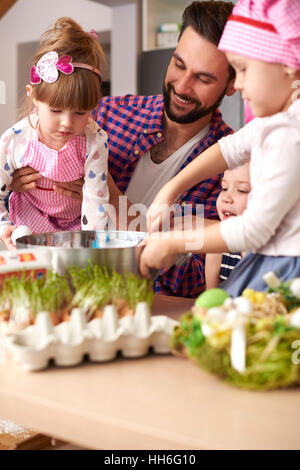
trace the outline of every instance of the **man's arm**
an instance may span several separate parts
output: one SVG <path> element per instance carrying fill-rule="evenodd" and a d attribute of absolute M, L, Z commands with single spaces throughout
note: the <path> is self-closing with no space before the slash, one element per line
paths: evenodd
<path fill-rule="evenodd" d="M 123 230 L 127 230 L 129 225 L 137 216 L 129 216 L 128 212 L 132 204 L 126 196 L 126 200 L 127 217 L 119 217 L 120 201 L 119 197 L 124 196 L 115 183 L 110 173 L 108 173 L 108 182 L 110 197 L 110 204 L 116 209 L 116 229 Z M 40 173 L 30 167 L 23 167 L 23 168 L 16 170 L 13 175 L 13 179 L 9 189 L 18 192 L 25 192 L 36 188 L 36 182 L 40 177 Z M 82 178 L 71 182 L 56 182 L 54 188 L 57 193 L 66 197 L 76 199 L 74 200 L 82 201 L 82 187 L 84 183 L 84 179 Z M 140 230 L 138 226 L 136 230 Z M 141 224 L 145 226 L 147 224 Z"/>
<path fill-rule="evenodd" d="M 110 173 L 108 173 L 108 183 L 110 195 L 110 204 L 115 208 L 116 214 L 116 229 L 121 230 L 128 230 L 130 223 L 136 219 L 136 215 L 132 216 L 129 214 L 130 209 L 133 205 L 125 195 L 119 190 Z M 142 231 L 146 226 L 146 219 L 144 219 L 144 223 L 141 223 L 134 229 L 138 231 Z M 124 213 L 120 217 L 120 211 L 124 211 L 125 208 L 127 216 L 128 217 L 124 217 Z M 121 198 L 122 198 L 122 201 L 125 201 L 124 207 L 120 207 Z"/>

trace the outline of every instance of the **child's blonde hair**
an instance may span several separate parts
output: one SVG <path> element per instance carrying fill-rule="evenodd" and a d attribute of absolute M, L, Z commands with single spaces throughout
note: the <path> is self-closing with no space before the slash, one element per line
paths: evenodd
<path fill-rule="evenodd" d="M 92 71 L 80 68 L 74 68 L 74 71 L 69 75 L 60 72 L 58 78 L 54 83 L 48 83 L 42 80 L 40 84 L 32 86 L 32 91 L 31 98 L 46 103 L 51 107 L 59 109 L 67 109 L 85 111 L 94 109 L 97 105 L 102 95 L 100 77 Z M 59 57 L 66 55 L 72 56 L 72 62 L 80 62 L 97 68 L 103 74 L 106 67 L 106 62 L 104 53 L 96 38 L 89 33 L 84 31 L 79 24 L 72 19 L 67 17 L 62 17 L 55 22 L 54 27 L 46 31 L 41 37 L 40 46 L 33 59 L 32 65 L 36 65 L 39 59 L 45 54 L 51 51 L 56 51 Z M 31 101 L 31 108 L 27 114 L 30 114 L 33 105 Z"/>

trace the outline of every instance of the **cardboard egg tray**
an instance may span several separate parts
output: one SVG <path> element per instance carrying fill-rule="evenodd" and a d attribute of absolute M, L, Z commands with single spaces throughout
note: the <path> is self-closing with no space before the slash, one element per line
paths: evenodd
<path fill-rule="evenodd" d="M 6 337 L 5 340 L 6 346 L 14 361 L 20 363 L 24 369 L 31 371 L 41 370 L 47 368 L 51 358 L 57 366 L 74 366 L 81 363 L 86 354 L 91 361 L 100 362 L 110 361 L 116 358 L 118 351 L 121 351 L 122 356 L 128 358 L 136 358 L 144 356 L 149 352 L 151 346 L 156 354 L 165 354 L 170 352 L 169 340 L 174 328 L 179 323 L 166 316 L 151 316 L 147 303 L 138 303 L 134 316 L 126 316 L 120 319 L 114 306 L 105 306 L 103 317 L 87 322 L 84 312 L 78 308 L 72 310 L 70 321 L 61 323 L 54 327 L 47 312 L 42 312 L 37 315 L 36 323 L 17 333 Z"/>

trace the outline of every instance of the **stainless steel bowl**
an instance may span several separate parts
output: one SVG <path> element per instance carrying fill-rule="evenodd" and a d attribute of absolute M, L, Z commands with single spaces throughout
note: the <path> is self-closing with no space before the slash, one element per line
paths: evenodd
<path fill-rule="evenodd" d="M 80 267 L 85 267 L 89 261 L 97 265 L 105 266 L 110 270 L 114 269 L 121 273 L 130 272 L 138 275 L 138 262 L 139 250 L 136 248 L 145 237 L 146 233 L 142 232 L 112 231 L 107 232 L 103 231 L 81 231 L 79 232 L 72 231 L 68 232 L 53 232 L 29 235 L 16 239 L 16 247 L 22 249 L 26 248 L 31 249 L 46 247 L 51 251 L 53 268 L 59 273 L 64 274 L 66 269 L 72 265 L 76 265 Z M 109 240 L 106 239 L 109 234 Z"/>

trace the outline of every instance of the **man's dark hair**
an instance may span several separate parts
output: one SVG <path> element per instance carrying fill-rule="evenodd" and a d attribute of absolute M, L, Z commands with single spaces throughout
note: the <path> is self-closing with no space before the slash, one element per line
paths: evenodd
<path fill-rule="evenodd" d="M 234 5 L 232 2 L 218 1 L 195 1 L 185 8 L 182 18 L 182 25 L 179 37 L 180 38 L 187 27 L 193 27 L 194 31 L 210 42 L 217 46 L 219 42 L 228 18 L 232 12 Z M 233 69 L 230 65 L 229 70 L 230 76 L 229 81 L 236 75 Z"/>

